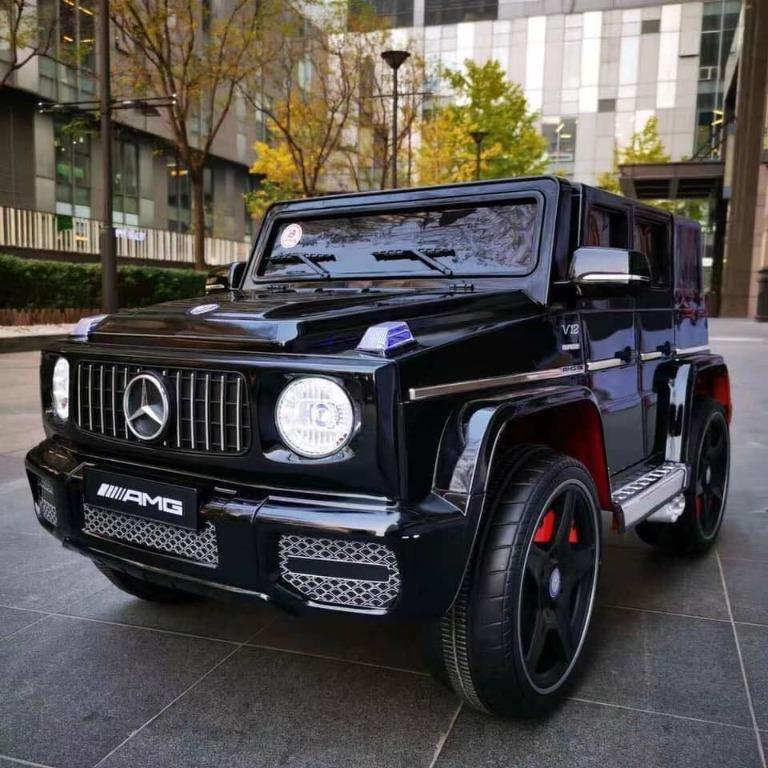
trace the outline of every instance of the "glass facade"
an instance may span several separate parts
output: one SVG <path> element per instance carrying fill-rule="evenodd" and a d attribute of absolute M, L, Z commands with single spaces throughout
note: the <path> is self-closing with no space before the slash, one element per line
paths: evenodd
<path fill-rule="evenodd" d="M 91 141 L 87 128 L 74 119 L 56 115 L 54 125 L 55 181 L 56 213 L 67 216 L 91 217 Z"/>
<path fill-rule="evenodd" d="M 685 0 L 652 4 L 641 0 L 633 8 L 631 0 L 590 0 L 588 11 L 574 11 L 573 2 L 551 0 L 546 3 L 501 0 L 497 3 L 424 0 L 417 10 L 416 27 L 407 32 L 422 49 L 430 71 L 460 67 L 467 58 L 479 63 L 495 58 L 510 81 L 521 85 L 531 109 L 539 113 L 539 126 L 547 141 L 551 170 L 557 170 L 580 182 L 595 183 L 597 175 L 613 167 L 615 150 L 628 144 L 633 133 L 641 129 L 650 117 L 655 116 L 664 148 L 674 161 L 691 156 L 717 120 L 723 97 L 722 75 L 738 17 L 739 0 Z M 449 91 L 444 82 L 429 87 L 444 99 Z"/>
<path fill-rule="evenodd" d="M 453 24 L 472 21 L 491 20 L 498 18 L 498 0 L 467 0 L 461 3 L 454 0 L 425 0 L 425 25 L 432 25 Z"/>
<path fill-rule="evenodd" d="M 135 226 L 139 226 L 139 145 L 130 139 L 119 139 L 113 143 L 113 216 L 114 222 Z"/>

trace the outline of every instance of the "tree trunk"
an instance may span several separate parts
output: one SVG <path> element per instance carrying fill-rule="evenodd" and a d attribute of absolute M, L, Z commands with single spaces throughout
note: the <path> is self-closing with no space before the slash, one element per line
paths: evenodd
<path fill-rule="evenodd" d="M 194 170 L 190 169 L 189 173 L 192 196 L 192 220 L 195 269 L 203 270 L 207 268 L 205 257 L 205 220 L 203 170 Z"/>

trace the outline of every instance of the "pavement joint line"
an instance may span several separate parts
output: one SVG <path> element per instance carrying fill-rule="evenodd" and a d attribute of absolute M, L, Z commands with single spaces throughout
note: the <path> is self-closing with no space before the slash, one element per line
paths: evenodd
<path fill-rule="evenodd" d="M 240 643 L 202 675 L 164 706 L 154 715 L 137 729 L 133 731 L 122 741 L 96 763 L 94 764 L 94 768 L 100 766 L 110 757 L 156 720 L 182 698 L 238 652 L 246 643 Z"/>
<path fill-rule="evenodd" d="M 53 768 L 51 765 L 45 764 L 29 761 L 23 759 L 17 758 L 0 753 L 0 759 L 8 761 L 22 766 L 26 766 L 30 768 Z"/>
<path fill-rule="evenodd" d="M 14 631 L 7 635 L 0 637 L 0 642 L 3 642 L 32 627 L 37 625 L 42 622 L 54 615 L 56 615 L 52 613 L 46 613 L 39 618 L 24 626 Z"/>
<path fill-rule="evenodd" d="M 724 572 L 717 548 L 715 548 L 715 553 L 725 596 L 726 605 L 730 620 L 736 647 L 738 659 L 744 684 L 747 701 L 757 743 L 758 751 L 762 764 L 763 768 L 768 768 L 765 751 L 763 745 L 761 732 L 758 724 L 741 648 L 736 624 L 734 618 Z"/>
<path fill-rule="evenodd" d="M 729 624 L 731 619 L 725 618 L 719 618 L 678 612 L 619 605 L 617 604 L 602 604 L 598 603 L 597 608 L 604 608 L 655 614 L 675 617 L 716 622 Z"/>
<path fill-rule="evenodd" d="M 429 765 L 429 768 L 435 768 L 436 765 L 447 741 L 451 734 L 463 707 L 463 702 L 459 702 L 457 709 L 453 714 L 449 722 L 447 730 L 438 739 L 433 757 Z"/>
<path fill-rule="evenodd" d="M 27 608 L 17 606 L 8 604 L 4 604 L 0 603 L 0 608 L 13 609 L 11 610 L 23 611 L 42 614 L 46 615 L 50 615 L 53 611 L 46 611 L 41 609 Z"/>
<path fill-rule="evenodd" d="M 139 727 L 133 731 L 124 739 L 94 764 L 93 768 L 98 768 L 115 753 L 127 744 L 136 736 L 155 721 L 191 691 L 243 648 L 247 640 L 237 644 L 230 652 L 225 655 L 209 669 L 163 707 L 149 719 Z"/>
<path fill-rule="evenodd" d="M 424 677 L 431 677 L 430 673 L 422 671 L 363 661 L 337 657 L 321 654 L 312 653 L 257 643 L 253 643 L 249 641 L 246 646 L 250 648 L 255 648 L 288 654 L 331 661 L 343 664 L 349 664 L 413 675 Z"/>
<path fill-rule="evenodd" d="M 232 645 L 240 645 L 241 641 L 217 638 L 176 630 L 132 624 L 125 622 L 119 622 L 91 617 L 80 616 L 62 611 L 57 613 L 56 616 L 76 621 L 78 620 L 83 621 L 111 626 L 147 631 L 162 634 L 167 634 L 175 636 L 221 643 Z"/>
<path fill-rule="evenodd" d="M 593 705 L 652 715 L 662 717 L 666 717 L 708 725 L 712 725 L 747 731 L 753 731 L 752 725 L 742 725 L 714 720 L 649 709 L 580 697 L 566 697 L 566 700 Z"/>

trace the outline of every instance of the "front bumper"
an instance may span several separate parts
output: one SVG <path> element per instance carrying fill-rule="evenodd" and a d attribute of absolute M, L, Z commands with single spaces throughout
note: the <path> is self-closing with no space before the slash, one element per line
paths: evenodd
<path fill-rule="evenodd" d="M 431 495 L 417 505 L 405 506 L 370 497 L 297 492 L 244 484 L 121 461 L 111 456 L 95 456 L 53 437 L 30 451 L 25 459 L 38 521 L 66 546 L 106 566 L 166 586 L 207 596 L 272 602 L 290 611 L 314 609 L 429 618 L 442 616 L 452 604 L 463 576 L 472 536 L 463 513 L 440 497 Z M 196 487 L 202 500 L 199 530 L 190 532 L 167 524 L 87 506 L 83 500 L 83 470 L 87 467 Z"/>

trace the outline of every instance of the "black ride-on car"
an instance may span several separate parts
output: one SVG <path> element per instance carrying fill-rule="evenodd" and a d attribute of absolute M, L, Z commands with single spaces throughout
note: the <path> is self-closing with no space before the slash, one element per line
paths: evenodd
<path fill-rule="evenodd" d="M 193 594 L 269 601 L 288 610 L 340 611 L 367 616 L 419 618 L 430 627 L 434 671 L 475 708 L 497 714 L 534 716 L 553 706 L 574 674 L 591 620 L 601 557 L 602 511 L 621 534 L 633 529 L 646 542 L 678 553 L 704 552 L 720 529 L 728 487 L 730 391 L 725 361 L 709 351 L 698 226 L 666 212 L 558 178 L 540 177 L 344 195 L 277 204 L 267 212 L 247 266 L 239 263 L 213 277 L 206 297 L 82 320 L 67 340 L 48 347 L 42 354 L 41 381 L 46 440 L 28 453 L 26 464 L 39 522 L 67 546 L 89 557 L 119 588 L 146 600 L 173 601 Z"/>

